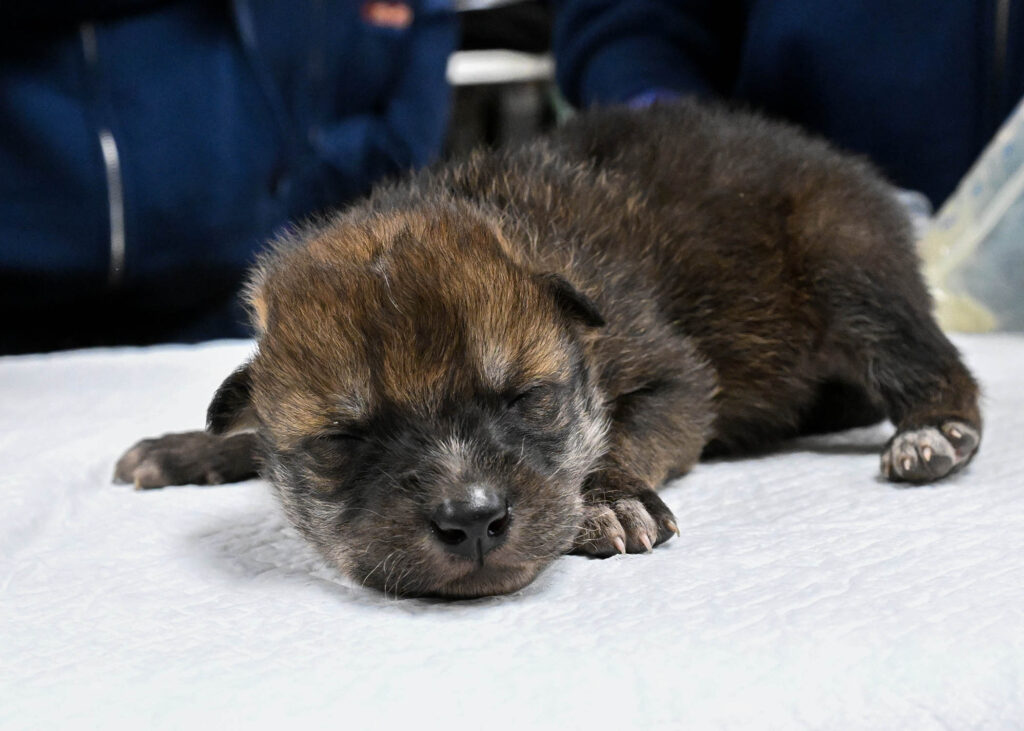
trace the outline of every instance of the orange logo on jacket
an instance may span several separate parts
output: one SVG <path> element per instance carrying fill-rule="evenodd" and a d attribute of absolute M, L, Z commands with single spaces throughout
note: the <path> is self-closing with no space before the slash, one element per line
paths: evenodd
<path fill-rule="evenodd" d="M 401 2 L 391 2 L 384 0 L 369 0 L 363 4 L 361 11 L 362 19 L 367 23 L 381 27 L 396 29 L 404 29 L 411 25 L 414 15 L 413 10 L 408 4 Z"/>

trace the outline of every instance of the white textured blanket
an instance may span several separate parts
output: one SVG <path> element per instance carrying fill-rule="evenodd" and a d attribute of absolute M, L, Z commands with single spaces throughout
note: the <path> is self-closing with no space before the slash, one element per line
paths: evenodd
<path fill-rule="evenodd" d="M 263 482 L 211 488 L 189 487 L 140 492 L 110 483 L 114 460 L 139 437 L 200 427 L 206 403 L 219 381 L 248 353 L 248 343 L 0 358 L 0 727 L 213 728 L 228 726 L 294 728 L 509 728 L 675 728 L 1024 728 L 1024 337 L 988 336 L 957 339 L 984 386 L 987 430 L 980 454 L 968 471 L 936 487 L 899 489 L 878 479 L 877 451 L 889 432 L 888 426 L 801 442 L 782 453 L 759 459 L 703 464 L 662 493 L 680 521 L 682 535 L 650 554 L 599 560 L 566 556 L 518 595 L 457 603 L 389 599 L 339 579 L 285 526 Z"/>

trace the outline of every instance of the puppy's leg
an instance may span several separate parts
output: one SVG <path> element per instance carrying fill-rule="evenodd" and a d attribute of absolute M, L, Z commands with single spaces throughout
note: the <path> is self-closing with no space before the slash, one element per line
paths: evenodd
<path fill-rule="evenodd" d="M 881 462 L 883 474 L 892 480 L 919 484 L 939 479 L 967 464 L 979 447 L 982 423 L 978 403 L 978 386 L 957 352 L 931 317 L 931 300 L 921 277 L 911 235 L 901 212 L 888 199 L 860 200 L 863 209 L 847 200 L 823 205 L 815 211 L 816 224 L 806 224 L 803 233 L 809 259 L 816 262 L 815 278 L 818 296 L 824 300 L 831 324 L 830 348 L 849 369 L 846 373 L 863 387 L 871 400 L 881 404 L 898 431 L 883 451 Z M 821 216 L 822 209 L 833 212 L 833 216 Z"/>
<path fill-rule="evenodd" d="M 133 483 L 136 488 L 143 489 L 185 484 L 210 485 L 243 481 L 257 476 L 258 466 L 257 439 L 253 433 L 243 433 L 231 436 L 217 436 L 204 431 L 166 434 L 158 438 L 142 440 L 126 452 L 117 463 L 114 475 L 115 482 Z"/>
<path fill-rule="evenodd" d="M 696 356 L 685 341 L 673 343 L 666 338 L 662 343 L 638 350 L 645 358 L 624 358 L 614 365 L 618 376 L 623 378 L 611 392 L 618 394 L 609 405 L 611 427 L 608 452 L 600 467 L 588 477 L 583 489 L 584 520 L 573 551 L 603 557 L 621 553 L 646 552 L 679 532 L 675 517 L 655 491 L 666 479 L 685 473 L 698 460 L 711 431 L 714 414 L 712 403 L 715 387 L 714 371 Z"/>
<path fill-rule="evenodd" d="M 855 330 L 867 347 L 862 355 L 870 389 L 875 389 L 898 431 L 885 447 L 881 456 L 881 470 L 889 480 L 913 483 L 927 483 L 941 478 L 967 465 L 980 444 L 982 423 L 978 402 L 978 387 L 953 346 L 940 331 L 928 313 L 897 295 L 893 307 L 885 312 L 880 306 L 874 317 L 885 326 L 876 330 L 870 327 Z"/>

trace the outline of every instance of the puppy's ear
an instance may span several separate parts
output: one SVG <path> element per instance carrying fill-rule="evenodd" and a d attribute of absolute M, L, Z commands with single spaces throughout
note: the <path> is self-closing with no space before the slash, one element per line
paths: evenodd
<path fill-rule="evenodd" d="M 219 387 L 207 410 L 207 431 L 219 435 L 255 425 L 255 416 L 251 403 L 251 381 L 248 363 L 233 372 Z"/>
<path fill-rule="evenodd" d="M 538 274 L 539 281 L 551 294 L 554 298 L 556 303 L 567 315 L 589 327 L 595 328 L 603 326 L 607 323 L 592 300 L 577 290 L 572 284 L 559 274 L 553 273 Z"/>

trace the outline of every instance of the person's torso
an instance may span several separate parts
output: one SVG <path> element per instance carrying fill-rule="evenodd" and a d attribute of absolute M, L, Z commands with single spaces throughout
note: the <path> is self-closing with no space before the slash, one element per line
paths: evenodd
<path fill-rule="evenodd" d="M 865 0 L 855 3 L 808 3 L 795 0 L 750 1 L 733 95 L 779 117 L 789 119 L 822 134 L 840 146 L 870 155 L 899 185 L 924 191 L 936 206 L 941 203 L 1024 92 L 1024 4 L 1016 0 L 926 3 Z"/>
<path fill-rule="evenodd" d="M 99 286 L 177 281 L 200 269 L 241 272 L 279 227 L 316 209 L 323 201 L 305 199 L 303 186 L 290 184 L 312 164 L 308 136 L 314 128 L 350 116 L 379 111 L 387 101 L 408 45 L 408 23 L 365 17 L 365 2 L 250 3 L 241 0 L 233 3 L 173 2 L 112 18 L 89 19 L 20 38 L 0 53 L 0 234 L 0 268 L 6 273 L 62 272 Z"/>

